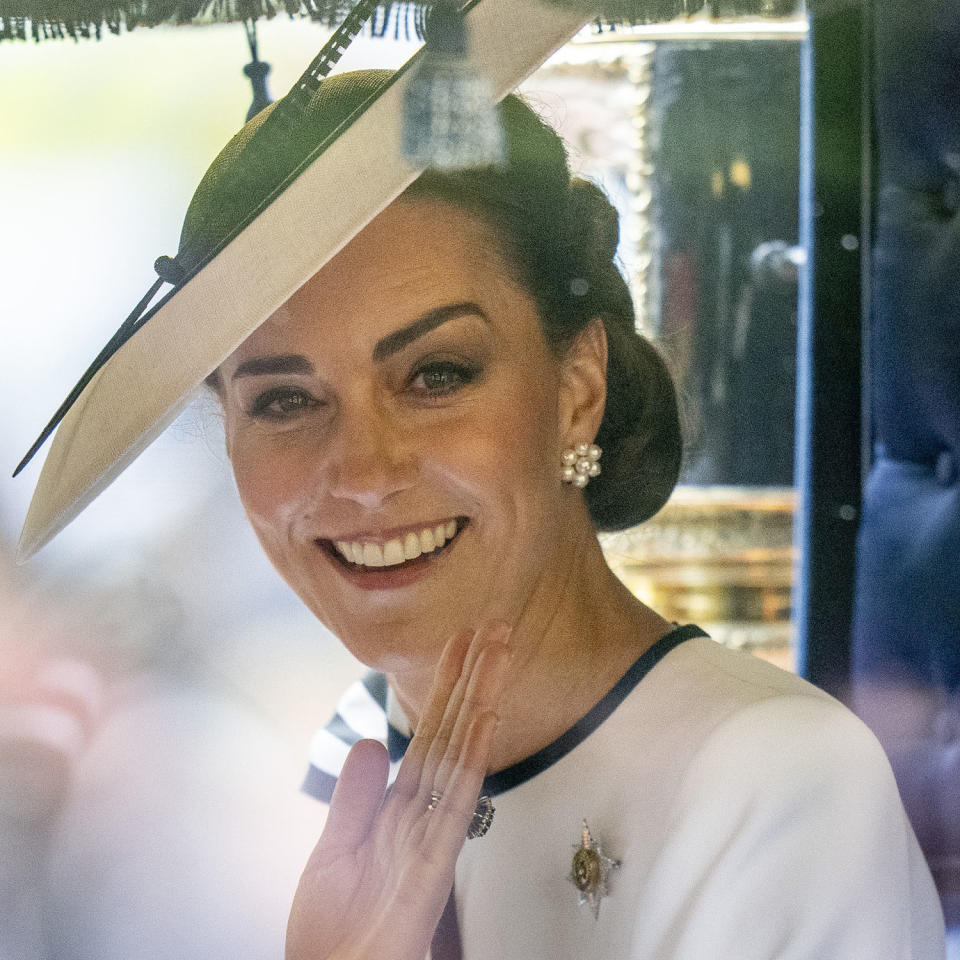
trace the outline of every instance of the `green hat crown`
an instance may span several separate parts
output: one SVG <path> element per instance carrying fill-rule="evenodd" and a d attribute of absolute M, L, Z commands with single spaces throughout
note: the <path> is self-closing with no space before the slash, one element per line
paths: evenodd
<path fill-rule="evenodd" d="M 207 170 L 196 190 L 188 208 L 181 233 L 177 264 L 185 272 L 193 272 L 235 235 L 295 177 L 303 167 L 318 155 L 337 131 L 391 80 L 393 73 L 387 70 L 370 70 L 341 74 L 325 79 L 305 105 L 298 106 L 295 114 L 284 110 L 287 97 L 267 107 L 248 122 L 226 145 Z"/>

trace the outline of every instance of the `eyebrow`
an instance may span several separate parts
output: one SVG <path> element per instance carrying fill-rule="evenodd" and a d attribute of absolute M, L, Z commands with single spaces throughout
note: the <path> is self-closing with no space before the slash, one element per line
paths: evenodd
<path fill-rule="evenodd" d="M 303 374 L 308 375 L 314 372 L 313 364 L 303 355 L 269 355 L 251 359 L 240 363 L 230 379 L 235 380 L 242 377 L 276 374 Z"/>
<path fill-rule="evenodd" d="M 473 315 L 487 321 L 487 316 L 477 303 L 468 301 L 446 305 L 427 312 L 406 326 L 395 331 L 378 341 L 373 350 L 373 361 L 381 362 L 404 349 L 411 343 L 445 323 L 462 316 Z M 270 355 L 250 359 L 240 363 L 232 375 L 231 380 L 247 377 L 282 374 L 312 375 L 316 370 L 308 358 L 300 354 Z"/>
<path fill-rule="evenodd" d="M 383 338 L 375 346 L 373 352 L 373 361 L 380 362 L 402 350 L 411 343 L 443 324 L 459 317 L 467 315 L 474 315 L 484 320 L 489 319 L 477 303 L 468 301 L 446 305 L 429 311 L 403 328 L 397 330 Z"/>

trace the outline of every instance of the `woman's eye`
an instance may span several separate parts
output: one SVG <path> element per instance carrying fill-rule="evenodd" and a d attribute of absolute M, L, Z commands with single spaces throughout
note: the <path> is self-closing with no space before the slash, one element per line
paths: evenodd
<path fill-rule="evenodd" d="M 420 367 L 414 374 L 411 383 L 414 390 L 428 395 L 439 396 L 451 393 L 472 382 L 476 376 L 476 371 L 464 365 L 450 362 L 433 362 Z"/>
<path fill-rule="evenodd" d="M 260 419 L 277 420 L 288 419 L 316 406 L 318 402 L 309 394 L 302 390 L 284 387 L 271 389 L 260 394 L 253 400 L 249 412 L 249 416 Z"/>

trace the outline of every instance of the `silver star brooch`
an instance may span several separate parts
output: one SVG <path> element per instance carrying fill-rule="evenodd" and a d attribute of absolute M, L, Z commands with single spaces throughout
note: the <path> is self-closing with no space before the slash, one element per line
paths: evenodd
<path fill-rule="evenodd" d="M 574 845 L 575 850 L 572 860 L 571 872 L 569 878 L 579 892 L 578 904 L 589 903 L 595 918 L 598 918 L 601 899 L 608 894 L 608 881 L 610 872 L 621 865 L 620 861 L 609 857 L 603 851 L 601 842 L 592 836 L 585 818 L 582 823 L 581 840 Z"/>

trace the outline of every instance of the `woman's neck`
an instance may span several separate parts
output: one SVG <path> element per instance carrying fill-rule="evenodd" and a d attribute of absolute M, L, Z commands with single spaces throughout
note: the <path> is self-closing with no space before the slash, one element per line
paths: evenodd
<path fill-rule="evenodd" d="M 559 553 L 567 562 L 553 565 L 537 585 L 516 624 L 510 642 L 513 649 L 513 676 L 505 696 L 491 761 L 491 772 L 510 766 L 549 744 L 579 720 L 617 681 L 644 651 L 672 628 L 670 624 L 632 596 L 609 569 L 594 535 L 576 539 L 574 548 Z M 392 674 L 389 680 L 405 713 L 413 725 L 429 690 L 430 676 Z"/>

